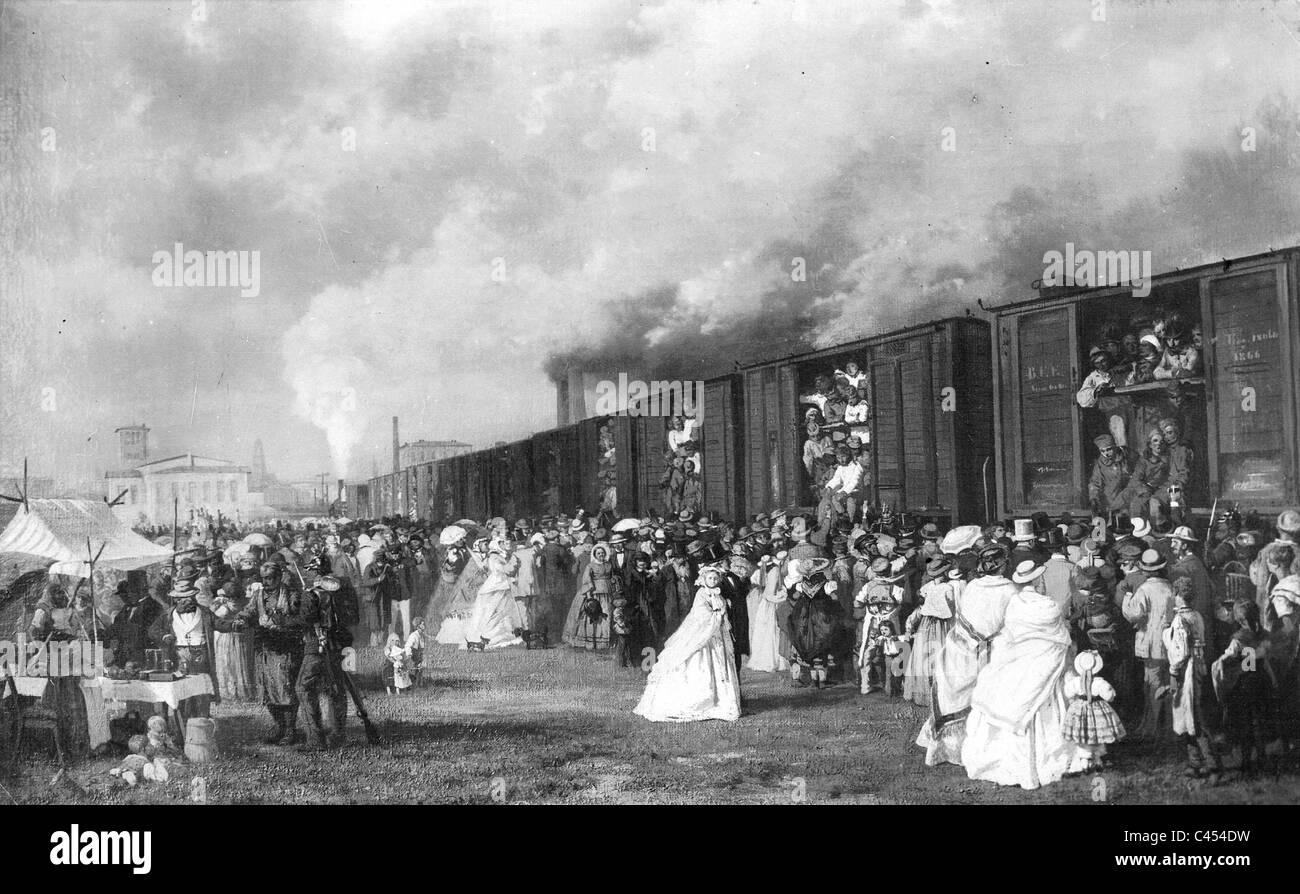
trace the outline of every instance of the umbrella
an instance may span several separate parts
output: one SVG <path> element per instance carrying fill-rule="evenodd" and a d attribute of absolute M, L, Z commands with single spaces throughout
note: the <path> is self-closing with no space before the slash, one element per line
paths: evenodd
<path fill-rule="evenodd" d="M 340 516 L 333 520 L 340 525 L 353 523 L 352 519 L 345 516 Z"/>
<path fill-rule="evenodd" d="M 470 519 L 462 519 L 455 522 L 455 525 L 463 527 L 467 529 L 480 527 L 479 523 Z"/>
<path fill-rule="evenodd" d="M 468 536 L 468 532 L 465 528 L 458 525 L 452 525 L 443 529 L 440 535 L 439 540 L 440 545 L 448 546 L 463 540 Z"/>
<path fill-rule="evenodd" d="M 636 530 L 640 527 L 640 523 L 638 519 L 632 518 L 628 518 L 619 521 L 614 524 L 612 530 L 614 532 L 624 532 Z"/>
<path fill-rule="evenodd" d="M 250 546 L 267 547 L 272 547 L 275 545 L 271 538 L 264 533 L 254 532 L 246 536 L 242 542 Z"/>
<path fill-rule="evenodd" d="M 240 559 L 250 554 L 252 548 L 250 544 L 243 542 L 237 542 L 227 546 L 223 552 L 225 563 L 231 566 L 235 566 Z"/>

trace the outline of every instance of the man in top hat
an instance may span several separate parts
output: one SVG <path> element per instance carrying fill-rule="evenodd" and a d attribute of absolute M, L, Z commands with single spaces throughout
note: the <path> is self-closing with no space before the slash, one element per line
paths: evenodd
<path fill-rule="evenodd" d="M 1256 586 L 1257 603 L 1260 607 L 1261 618 L 1267 617 L 1269 604 L 1269 595 L 1276 579 L 1269 570 L 1272 553 L 1284 546 L 1292 548 L 1298 558 L 1292 567 L 1291 573 L 1300 572 L 1300 548 L 1297 544 L 1297 538 L 1300 534 L 1300 511 L 1288 509 L 1280 513 L 1276 521 L 1277 537 L 1271 542 L 1262 546 L 1248 568 L 1251 580 Z"/>
<path fill-rule="evenodd" d="M 1140 557 L 1139 566 L 1144 578 L 1140 586 L 1122 599 L 1122 614 L 1134 628 L 1134 651 L 1142 665 L 1145 696 L 1142 720 L 1133 735 L 1140 739 L 1155 739 L 1170 728 L 1171 718 L 1166 717 L 1168 705 L 1164 696 L 1169 684 L 1168 660 L 1162 633 L 1171 621 L 1174 609 L 1172 588 L 1166 577 L 1167 562 L 1155 549 L 1147 549 Z"/>
<path fill-rule="evenodd" d="M 1048 557 L 1048 553 L 1038 539 L 1038 534 L 1033 519 L 1018 518 L 1014 520 L 1013 532 L 1011 536 L 1012 546 L 1009 562 L 1010 568 L 1014 569 L 1021 561 L 1032 560 L 1038 564 L 1044 563 Z"/>
<path fill-rule="evenodd" d="M 1132 472 L 1131 465 L 1123 449 L 1117 445 L 1112 435 L 1102 434 L 1093 439 L 1098 451 L 1098 456 L 1092 467 L 1088 487 L 1089 503 L 1094 514 L 1103 517 L 1109 517 L 1109 513 L 1125 509 L 1127 505 L 1126 493 Z"/>
<path fill-rule="evenodd" d="M 977 576 L 967 583 L 958 600 L 953 624 L 935 661 L 932 679 L 931 715 L 919 733 L 916 744 L 926 749 L 926 762 L 930 767 L 946 762 L 961 765 L 961 754 L 965 736 L 966 718 L 970 712 L 972 694 L 981 669 L 988 663 L 990 645 L 995 635 L 1002 630 L 1008 605 L 1022 587 L 1002 574 L 1009 553 L 1001 546 L 993 545 L 979 550 Z"/>

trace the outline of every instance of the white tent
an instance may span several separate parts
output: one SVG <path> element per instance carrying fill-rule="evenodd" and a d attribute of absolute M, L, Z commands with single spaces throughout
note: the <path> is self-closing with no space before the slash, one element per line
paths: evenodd
<path fill-rule="evenodd" d="M 0 553 L 18 553 L 43 557 L 54 562 L 49 573 L 89 578 L 90 570 L 89 559 L 97 553 L 96 569 L 128 571 L 171 560 L 171 549 L 153 543 L 133 531 L 115 515 L 106 503 L 89 500 L 61 499 L 34 499 L 29 501 L 29 508 L 20 508 L 0 534 Z"/>

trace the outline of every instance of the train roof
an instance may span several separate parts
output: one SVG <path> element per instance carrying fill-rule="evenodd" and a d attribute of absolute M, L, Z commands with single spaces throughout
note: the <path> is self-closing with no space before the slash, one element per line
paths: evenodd
<path fill-rule="evenodd" d="M 1071 286 L 1045 287 L 1038 295 L 993 306 L 980 306 L 987 313 L 997 313 L 1057 303 L 1069 303 L 1121 294 L 1132 290 L 1132 284 L 1101 286 Z M 1300 251 L 1300 246 L 1290 246 L 1235 258 L 1226 258 L 1189 267 L 1175 268 L 1152 276 L 1153 287 L 1199 277 L 1212 272 L 1230 273 L 1233 267 L 1247 265 L 1273 258 L 1281 259 Z"/>
<path fill-rule="evenodd" d="M 927 331 L 932 331 L 948 323 L 976 323 L 980 325 L 987 325 L 987 320 L 969 313 L 965 315 L 955 315 L 936 319 L 883 333 L 863 337 L 831 346 L 785 355 L 740 366 L 741 371 L 812 360 L 865 346 L 908 337 Z"/>

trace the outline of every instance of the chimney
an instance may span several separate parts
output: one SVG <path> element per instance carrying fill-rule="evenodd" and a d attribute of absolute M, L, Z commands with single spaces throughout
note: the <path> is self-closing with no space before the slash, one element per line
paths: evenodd
<path fill-rule="evenodd" d="M 400 471 L 400 448 L 398 422 L 398 417 L 393 415 L 392 420 L 393 429 L 392 448 L 392 455 L 393 463 L 392 470 L 394 474 Z"/>

